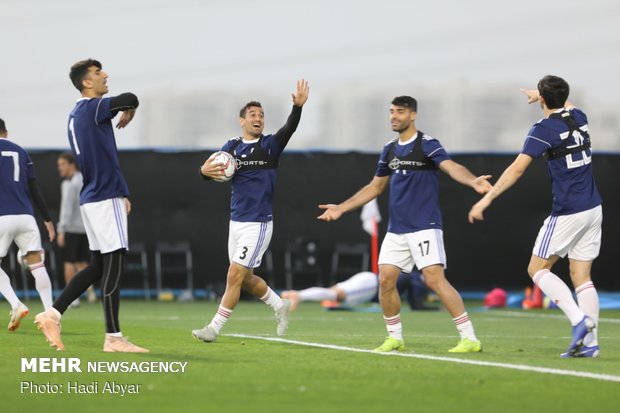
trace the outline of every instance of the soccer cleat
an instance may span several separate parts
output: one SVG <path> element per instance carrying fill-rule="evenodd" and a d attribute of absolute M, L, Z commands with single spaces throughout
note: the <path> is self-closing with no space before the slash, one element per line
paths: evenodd
<path fill-rule="evenodd" d="M 288 328 L 289 319 L 288 319 L 291 306 L 291 302 L 287 299 L 282 299 L 283 306 L 280 309 L 275 311 L 275 316 L 277 324 L 277 336 L 283 336 Z"/>
<path fill-rule="evenodd" d="M 97 298 L 95 290 L 93 286 L 91 286 L 93 285 L 89 286 L 86 292 L 87 294 L 87 302 L 89 303 L 93 303 L 97 301 Z"/>
<path fill-rule="evenodd" d="M 133 353 L 146 353 L 151 351 L 147 349 L 140 347 L 128 341 L 128 337 L 120 337 L 110 336 L 106 335 L 103 347 L 103 352 L 110 352 Z"/>
<path fill-rule="evenodd" d="M 8 330 L 12 332 L 16 330 L 20 325 L 22 319 L 26 317 L 29 313 L 29 309 L 22 303 L 20 303 L 16 310 L 10 312 L 11 317 L 10 321 L 8 325 Z"/>
<path fill-rule="evenodd" d="M 481 352 L 482 350 L 481 342 L 478 340 L 471 340 L 467 338 L 462 338 L 457 345 L 449 350 L 447 351 L 453 353 L 464 353 Z"/>
<path fill-rule="evenodd" d="M 576 325 L 572 329 L 572 340 L 566 352 L 572 355 L 577 353 L 583 345 L 583 340 L 587 334 L 595 328 L 595 324 L 593 320 L 587 316 L 584 316 L 582 320 Z"/>
<path fill-rule="evenodd" d="M 594 358 L 598 358 L 599 356 L 600 350 L 598 345 L 589 347 L 587 346 L 581 346 L 575 353 L 570 353 L 566 352 L 561 354 L 561 358 L 579 357 Z"/>
<path fill-rule="evenodd" d="M 61 340 L 60 333 L 60 322 L 50 307 L 49 309 L 36 315 L 34 322 L 43 333 L 46 339 L 50 344 L 50 346 L 55 347 L 59 351 L 64 351 L 64 345 Z"/>
<path fill-rule="evenodd" d="M 377 347 L 372 351 L 379 352 L 388 352 L 397 351 L 399 352 L 404 350 L 405 348 L 404 344 L 404 340 L 399 340 L 391 337 L 387 337 L 381 346 Z"/>
<path fill-rule="evenodd" d="M 204 342 L 212 342 L 216 341 L 218 335 L 216 331 L 210 326 L 208 325 L 204 327 L 205 328 L 192 330 L 192 336 L 197 339 Z"/>
<path fill-rule="evenodd" d="M 290 290 L 288 291 L 283 291 L 281 294 L 281 298 L 286 299 L 288 299 L 290 303 L 290 311 L 292 312 L 296 310 L 300 301 L 298 292 L 294 290 Z"/>

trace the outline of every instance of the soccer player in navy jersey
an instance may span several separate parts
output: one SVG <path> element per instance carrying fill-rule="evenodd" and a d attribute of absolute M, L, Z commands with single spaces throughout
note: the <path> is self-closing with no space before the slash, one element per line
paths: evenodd
<path fill-rule="evenodd" d="M 551 214 L 543 223 L 535 243 L 527 272 L 540 288 L 565 314 L 573 327 L 571 343 L 562 357 L 599 357 L 596 325 L 599 313 L 599 299 L 591 277 L 592 262 L 598 256 L 601 242 L 602 202 L 593 177 L 587 116 L 567 100 L 569 95 L 569 84 L 561 78 L 549 75 L 541 79 L 536 90 L 522 90 L 528 98 L 528 103 L 539 102 L 545 116 L 530 129 L 521 152 L 500 177 L 492 190 L 473 206 L 469 214 L 469 221 L 483 220 L 483 213 L 497 197 L 511 187 L 523 174 L 535 159 L 545 155 L 552 184 L 553 201 Z M 577 297 L 576 303 L 568 286 L 551 271 L 554 264 L 567 255 L 569 259 L 570 275 Z"/>
<path fill-rule="evenodd" d="M 401 96 L 394 99 L 390 108 L 391 129 L 400 135 L 386 144 L 380 157 L 375 175 L 371 182 L 350 198 L 338 205 L 333 204 L 319 205 L 325 212 L 317 218 L 326 221 L 337 220 L 344 213 L 360 207 L 378 196 L 390 185 L 388 232 L 382 244 L 379 259 L 379 298 L 387 328 L 388 336 L 382 345 L 374 350 L 380 352 L 403 351 L 404 345 L 400 312 L 400 299 L 396 287 L 400 271 L 410 272 L 415 265 L 423 273 L 426 285 L 437 294 L 451 315 L 461 338 L 458 344 L 448 351 L 463 353 L 481 351 L 481 343 L 477 338 L 461 297 L 445 277 L 446 258 L 443 241 L 442 220 L 439 204 L 437 169 L 440 169 L 456 181 L 472 188 L 479 193 L 486 193 L 491 187 L 488 175 L 476 177 L 465 167 L 451 160 L 439 141 L 416 129 L 417 101 L 409 96 Z"/>
<path fill-rule="evenodd" d="M 71 303 L 87 290 L 90 285 L 100 279 L 106 329 L 103 352 L 148 352 L 148 350 L 134 345 L 123 336 L 119 325 L 120 285 L 125 269 L 125 252 L 128 247 L 127 216 L 131 210 L 128 188 L 119 163 L 112 119 L 120 112 L 123 112 L 116 126 L 123 129 L 132 120 L 139 103 L 137 97 L 130 92 L 113 97 L 103 97 L 108 91 L 107 81 L 108 75 L 102 69 L 101 63 L 92 59 L 76 62 L 70 69 L 70 79 L 82 95 L 69 115 L 68 126 L 69 142 L 83 176 L 83 187 L 80 194 L 80 207 L 91 251 L 91 260 L 88 266 L 74 276 L 50 309 L 36 316 L 35 321 L 51 345 L 59 350 L 65 349 L 60 336 L 60 318 Z"/>
<path fill-rule="evenodd" d="M 0 119 L 0 193 L 2 197 L 0 204 L 0 263 L 6 255 L 13 241 L 19 246 L 19 260 L 24 259 L 35 280 L 35 285 L 45 309 L 49 308 L 52 304 L 52 286 L 44 262 L 42 251 L 40 232 L 33 216 L 32 201 L 36 205 L 43 217 L 50 241 L 55 238 L 55 230 L 46 205 L 36 181 L 34 165 L 28 153 L 18 145 L 8 140 L 8 133 L 4 120 Z M 29 310 L 17 297 L 11 285 L 10 280 L 5 271 L 0 268 L 0 292 L 7 300 L 11 306 L 11 316 L 8 326 L 8 331 L 15 331 L 19 326 L 22 319 L 28 315 Z"/>
<path fill-rule="evenodd" d="M 274 134 L 263 135 L 264 121 L 264 112 L 260 103 L 256 101 L 249 102 L 241 109 L 239 117 L 243 136 L 231 139 L 220 150 L 233 154 L 237 161 L 238 168 L 232 179 L 231 212 L 229 231 L 228 249 L 230 265 L 228 270 L 226 288 L 219 307 L 213 319 L 204 328 L 192 330 L 192 334 L 195 338 L 205 342 L 215 342 L 221 329 L 230 317 L 239 300 L 241 288 L 263 301 L 275 311 L 278 335 L 283 335 L 287 329 L 290 304 L 287 300 L 282 300 L 266 283 L 262 278 L 254 274 L 254 268 L 259 267 L 263 256 L 269 245 L 271 239 L 273 226 L 273 194 L 279 157 L 298 126 L 303 106 L 308 99 L 309 89 L 308 83 L 302 79 L 297 82 L 296 92 L 292 94 L 292 110 L 284 126 Z M 208 159 L 200 168 L 201 175 L 206 179 L 218 178 L 223 172 L 221 166 Z"/>

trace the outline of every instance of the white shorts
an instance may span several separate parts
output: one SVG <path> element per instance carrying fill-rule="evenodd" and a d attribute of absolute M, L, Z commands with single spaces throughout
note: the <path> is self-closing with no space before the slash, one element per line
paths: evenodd
<path fill-rule="evenodd" d="M 80 207 L 81 213 L 89 243 L 89 249 L 92 251 L 99 251 L 103 254 L 122 249 L 128 249 L 127 211 L 124 198 L 119 197 L 96 202 L 84 204 Z"/>
<path fill-rule="evenodd" d="M 6 215 L 0 216 L 0 258 L 5 257 L 14 240 L 20 250 L 26 252 L 41 251 L 42 249 L 40 232 L 33 215 L 24 214 L 22 215 Z"/>
<path fill-rule="evenodd" d="M 230 221 L 228 248 L 230 262 L 235 262 L 248 268 L 256 268 L 260 266 L 263 254 L 265 253 L 269 246 L 273 230 L 273 221 L 263 222 L 242 222 Z"/>
<path fill-rule="evenodd" d="M 361 272 L 342 282 L 336 284 L 337 287 L 343 290 L 346 296 L 344 303 L 353 306 L 364 303 L 370 302 L 374 296 L 376 296 L 378 292 L 378 277 L 375 273 L 369 272 Z"/>
<path fill-rule="evenodd" d="M 431 265 L 440 264 L 447 269 L 447 264 L 445 250 L 443 240 L 443 231 L 440 229 L 428 229 L 412 233 L 402 234 L 387 233 L 383 241 L 379 255 L 378 264 L 390 264 L 395 266 L 408 273 L 412 271 L 414 265 L 420 270 Z"/>
<path fill-rule="evenodd" d="M 600 205 L 591 209 L 570 215 L 550 216 L 545 220 L 536 240 L 532 254 L 543 259 L 548 259 L 552 254 L 564 258 L 567 254 L 570 259 L 582 261 L 592 261 L 599 255 L 602 231 L 602 209 Z"/>

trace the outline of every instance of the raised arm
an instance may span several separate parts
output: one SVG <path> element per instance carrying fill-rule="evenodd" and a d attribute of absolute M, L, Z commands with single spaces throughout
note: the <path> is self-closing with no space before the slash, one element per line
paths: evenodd
<path fill-rule="evenodd" d="M 449 159 L 443 161 L 439 164 L 439 168 L 457 182 L 461 184 L 472 188 L 480 194 L 484 194 L 491 190 L 492 186 L 488 181 L 491 177 L 491 175 L 484 175 L 477 177 L 472 174 L 466 167 Z"/>
<path fill-rule="evenodd" d="M 284 148 L 296 130 L 300 120 L 303 105 L 306 103 L 309 93 L 309 87 L 308 82 L 302 79 L 297 82 L 297 88 L 296 92 L 292 94 L 293 106 L 292 110 L 284 126 L 278 130 L 274 136 L 276 141 L 281 148 Z"/>
<path fill-rule="evenodd" d="M 121 94 L 110 99 L 110 111 L 113 117 L 119 112 L 123 112 L 121 117 L 116 126 L 120 129 L 126 127 L 133 118 L 136 110 L 139 105 L 139 101 L 136 95 L 130 92 Z"/>
<path fill-rule="evenodd" d="M 502 174 L 490 191 L 479 201 L 472 207 L 468 215 L 469 222 L 473 224 L 475 220 L 484 220 L 483 213 L 497 197 L 507 190 L 518 181 L 523 174 L 533 161 L 531 156 L 524 154 L 519 154 L 515 160 Z"/>
<path fill-rule="evenodd" d="M 540 97 L 539 91 L 535 89 L 527 89 L 521 88 L 520 91 L 524 94 L 525 94 L 528 99 L 527 103 L 529 104 L 534 103 L 538 101 Z M 567 100 L 565 103 L 564 108 L 567 110 L 571 110 L 569 109 L 575 108 L 575 105 L 571 102 Z"/>
<path fill-rule="evenodd" d="M 353 196 L 340 204 L 325 204 L 319 205 L 319 208 L 326 210 L 317 218 L 326 221 L 333 221 L 339 219 L 344 213 L 358 208 L 364 205 L 373 199 L 377 198 L 385 189 L 389 181 L 389 176 L 375 176 L 372 181 L 361 189 Z"/>

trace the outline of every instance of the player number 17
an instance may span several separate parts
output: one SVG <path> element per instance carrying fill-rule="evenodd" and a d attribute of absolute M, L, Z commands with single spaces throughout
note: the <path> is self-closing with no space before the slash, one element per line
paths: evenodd
<path fill-rule="evenodd" d="M 430 243 L 429 239 L 418 244 L 418 246 L 420 249 L 422 256 L 424 256 L 429 254 L 429 249 Z"/>

